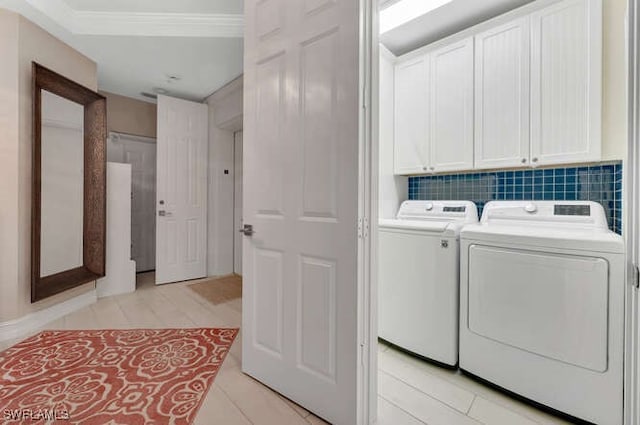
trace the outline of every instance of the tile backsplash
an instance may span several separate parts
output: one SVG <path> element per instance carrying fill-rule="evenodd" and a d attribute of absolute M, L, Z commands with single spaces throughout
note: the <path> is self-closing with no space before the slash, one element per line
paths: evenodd
<path fill-rule="evenodd" d="M 409 200 L 470 200 L 476 202 L 480 215 L 484 206 L 490 200 L 589 200 L 601 203 L 606 212 L 610 229 L 620 234 L 622 233 L 622 162 L 595 165 L 514 171 L 498 171 L 431 176 L 418 176 L 409 178 Z"/>

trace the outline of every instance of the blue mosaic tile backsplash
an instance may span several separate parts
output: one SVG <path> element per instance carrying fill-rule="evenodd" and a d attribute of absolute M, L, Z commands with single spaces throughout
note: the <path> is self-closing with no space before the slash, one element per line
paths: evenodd
<path fill-rule="evenodd" d="M 409 200 L 470 200 L 476 202 L 480 215 L 485 204 L 492 200 L 588 200 L 598 202 L 604 206 L 610 229 L 619 234 L 622 234 L 622 163 L 608 163 L 606 164 L 578 167 L 509 171 L 484 172 L 429 176 L 409 177 Z"/>

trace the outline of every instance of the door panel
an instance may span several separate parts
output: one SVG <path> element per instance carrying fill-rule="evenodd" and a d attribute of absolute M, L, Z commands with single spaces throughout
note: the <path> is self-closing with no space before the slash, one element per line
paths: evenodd
<path fill-rule="evenodd" d="M 335 383 L 335 372 L 336 354 L 335 350 L 336 332 L 335 302 L 336 280 L 336 262 L 314 257 L 300 256 L 300 275 L 298 292 L 299 296 L 298 305 L 298 315 L 300 319 L 298 327 L 298 362 L 299 366 L 328 380 Z"/>
<path fill-rule="evenodd" d="M 332 81 L 335 76 L 335 68 L 339 66 L 337 62 L 338 44 L 338 33 L 334 30 L 301 44 L 301 114 L 303 134 L 301 141 L 304 161 L 302 170 L 303 186 L 302 216 L 306 218 L 320 218 L 337 219 L 337 185 L 338 179 L 337 168 L 337 133 L 340 129 L 335 125 L 337 106 L 337 85 Z"/>
<path fill-rule="evenodd" d="M 430 162 L 428 122 L 429 118 L 429 77 L 428 56 L 425 55 L 397 64 L 395 68 L 394 111 L 394 170 L 396 174 L 422 173 L 428 170 Z"/>
<path fill-rule="evenodd" d="M 359 85 L 359 3 L 349 0 L 280 1 L 276 0 L 247 0 L 245 7 L 246 27 L 245 44 L 245 62 L 243 223 L 254 227 L 255 234 L 244 237 L 243 302 L 243 371 L 334 424 L 357 424 L 358 329 L 357 324 L 358 239 Z"/>
<path fill-rule="evenodd" d="M 253 308 L 255 313 L 254 318 L 255 337 L 254 344 L 278 359 L 282 359 L 283 309 L 283 271 L 284 267 L 283 260 L 283 252 L 274 250 L 262 249 L 256 249 L 254 253 L 254 260 L 253 269 L 261 272 L 255 276 L 255 295 Z"/>
<path fill-rule="evenodd" d="M 609 269 L 607 260 L 600 258 L 566 255 L 473 245 L 469 248 L 468 327 L 474 333 L 523 350 L 599 372 L 607 371 Z"/>
<path fill-rule="evenodd" d="M 568 0 L 553 5 L 535 13 L 531 16 L 532 38 L 532 71 L 531 75 L 532 103 L 531 154 L 533 163 L 548 164 L 600 160 L 601 154 L 602 18 L 602 0 Z"/>
<path fill-rule="evenodd" d="M 156 284 L 200 278 L 206 276 L 207 177 L 208 123 L 207 105 L 159 95 L 158 102 L 157 176 L 156 265 Z"/>
<path fill-rule="evenodd" d="M 431 160 L 430 170 L 434 172 L 473 169 L 473 163 L 473 48 L 473 39 L 469 38 L 459 42 L 442 48 L 431 53 L 430 94 L 430 120 L 429 124 L 430 134 Z"/>
<path fill-rule="evenodd" d="M 529 76 L 530 48 L 529 19 L 525 17 L 477 35 L 475 39 L 476 50 L 475 55 L 475 168 L 491 168 L 521 166 L 529 164 L 529 122 L 530 100 Z"/>

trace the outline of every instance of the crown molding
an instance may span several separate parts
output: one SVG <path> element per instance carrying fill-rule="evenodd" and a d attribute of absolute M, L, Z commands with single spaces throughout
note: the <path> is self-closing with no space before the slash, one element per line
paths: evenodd
<path fill-rule="evenodd" d="M 231 38 L 243 38 L 244 26 L 243 14 L 208 14 L 105 12 L 80 11 L 72 9 L 64 0 L 24 0 L 28 4 L 53 20 L 72 34 L 77 35 L 141 36 Z"/>
<path fill-rule="evenodd" d="M 145 13 L 101 12 L 95 12 L 75 11 L 73 33 L 80 35 L 108 35 L 190 37 L 216 37 L 239 38 L 244 34 L 243 15 L 221 14 Z"/>

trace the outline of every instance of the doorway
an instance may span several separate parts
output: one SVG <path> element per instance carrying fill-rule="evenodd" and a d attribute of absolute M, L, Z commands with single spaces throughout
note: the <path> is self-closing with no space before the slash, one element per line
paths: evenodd
<path fill-rule="evenodd" d="M 131 164 L 132 169 L 131 208 L 131 257 L 136 263 L 136 273 L 155 271 L 156 245 L 156 222 L 155 209 L 156 187 L 156 139 L 112 132 L 109 139 L 108 148 L 108 161 Z"/>
<path fill-rule="evenodd" d="M 470 115 L 486 126 L 476 126 L 476 132 L 489 131 L 491 107 L 499 107 L 514 112 L 517 107 L 505 108 L 510 99 L 504 97 L 490 104 L 487 93 L 505 93 L 506 73 L 500 74 L 493 89 L 489 87 L 491 75 L 499 68 L 498 60 L 488 59 L 493 42 L 501 46 L 495 51 L 504 54 L 508 41 L 515 43 L 517 36 L 507 36 L 510 30 L 514 35 L 520 31 L 511 19 L 519 15 L 516 11 L 494 21 L 496 25 L 478 20 L 477 34 L 469 31 L 438 42 L 417 52 L 409 53 L 417 43 L 406 39 L 407 45 L 401 46 L 399 40 L 410 28 L 415 38 L 426 33 L 448 8 L 442 7 L 439 12 L 427 13 L 395 31 L 389 30 L 381 35 L 379 76 L 380 82 L 377 92 L 380 113 L 379 122 L 379 218 L 390 219 L 397 213 L 401 202 L 410 198 L 416 200 L 473 199 L 479 201 L 496 200 L 518 200 L 536 196 L 536 189 L 520 194 L 514 189 L 513 194 L 477 191 L 470 180 L 478 178 L 465 173 L 465 167 L 460 166 L 458 170 L 441 170 L 438 155 L 448 149 L 437 145 L 444 138 L 435 125 L 442 125 L 442 121 L 430 126 L 424 125 L 428 115 L 435 120 L 438 111 L 443 117 L 447 105 L 440 105 L 428 98 L 429 90 L 442 87 L 432 81 L 452 75 L 449 68 L 445 77 L 435 74 L 441 64 L 438 60 L 450 45 L 456 48 L 466 38 L 473 37 L 475 54 L 484 56 L 485 63 L 479 56 L 474 65 L 464 67 L 473 71 L 474 84 L 483 84 L 482 89 L 475 88 L 475 110 Z M 543 412 L 467 377 L 463 374 L 434 365 L 391 344 L 380 343 L 378 361 L 379 423 L 399 423 L 404 419 L 412 423 L 435 422 L 450 414 L 447 423 L 469 423 L 469 419 L 485 423 L 565 423 L 563 419 Z M 611 114 L 612 107 L 625 111 L 625 88 L 613 82 L 613 73 L 617 81 L 625 81 L 624 31 L 618 29 L 624 28 L 626 1 L 602 2 L 606 18 L 603 22 L 604 32 L 601 42 L 607 61 L 604 65 L 605 75 L 602 82 L 605 101 L 602 116 L 616 116 L 604 127 L 605 133 L 620 129 L 620 135 L 607 137 L 602 146 L 604 150 L 610 150 L 601 158 L 625 162 L 624 167 L 629 176 L 638 173 L 626 162 L 627 156 L 624 149 L 626 124 L 624 114 Z M 625 424 L 638 423 L 629 417 L 639 411 L 636 397 L 627 398 L 635 405 L 627 408 Z M 479 155 L 486 155 L 490 149 L 486 143 L 474 153 L 476 164 L 486 159 Z M 527 10 L 532 11 L 538 7 L 562 3 L 561 1 L 531 2 Z M 530 26 L 523 26 L 523 49 L 528 49 Z M 415 103 L 406 102 L 408 98 L 417 99 L 414 95 L 422 85 L 426 94 Z M 501 142 L 494 152 L 506 157 L 506 143 Z M 497 158 L 504 163 L 485 168 L 506 168 L 504 158 Z M 525 95 L 529 95 L 531 87 L 527 81 L 523 86 Z M 529 151 L 524 149 L 525 155 L 515 159 L 524 164 Z M 571 5 L 597 4 L 597 2 L 575 1 Z M 637 290 L 628 300 L 628 307 L 637 299 Z M 502 121 L 498 127 L 502 133 L 508 127 Z M 626 369 L 637 368 L 627 358 Z M 400 136 L 398 146 L 394 146 L 394 133 Z M 629 206 L 631 197 L 627 193 L 623 203 Z M 412 119 L 410 114 L 419 111 L 419 120 Z M 624 392 L 631 394 L 638 390 L 627 387 Z M 382 2 L 383 7 L 403 2 Z M 440 172 L 435 176 L 427 175 L 427 170 Z M 630 234 L 630 224 L 624 228 L 625 236 Z M 627 335 L 638 332 L 636 328 L 627 330 Z M 524 99 L 521 95 L 512 97 L 512 101 Z M 382 283 L 379 277 L 377 290 L 381 292 Z M 506 114 L 501 113 L 495 116 L 501 121 Z M 622 206 L 622 217 L 631 212 L 624 212 L 627 207 Z M 454 95 L 449 95 L 446 102 L 453 102 Z M 512 72 L 527 68 L 514 66 Z M 465 120 L 451 119 L 458 125 Z M 516 54 L 504 56 L 512 61 Z M 479 65 L 491 66 L 491 70 L 483 69 Z M 470 8 L 459 14 L 471 14 Z M 416 136 L 416 143 L 411 145 L 412 136 Z M 397 281 L 393 281 L 394 291 L 397 291 Z M 429 114 L 423 113 L 430 108 L 435 109 Z M 425 148 L 424 140 L 433 144 Z M 381 264 L 389 259 L 381 256 Z M 567 166 L 567 175 L 574 172 Z M 545 195 L 544 200 L 556 199 Z M 528 175 L 521 171 L 525 181 Z M 543 170 L 548 174 L 556 170 Z M 522 58 L 531 59 L 526 53 Z M 630 322 L 638 322 L 634 316 Z M 508 184 L 510 180 L 504 179 L 503 183 Z M 535 189 L 535 178 L 531 182 Z M 565 199 L 587 199 L 569 197 Z M 424 176 L 415 178 L 416 173 Z M 632 6 L 629 13 L 635 13 Z M 453 67 L 453 60 L 447 65 Z M 469 164 L 466 170 L 474 168 Z M 515 62 L 510 62 L 503 70 Z M 539 161 L 535 156 L 531 161 Z M 425 157 L 416 159 L 420 154 Z M 637 2 L 630 1 L 629 6 Z M 521 47 L 514 44 L 516 50 Z M 420 54 L 424 60 L 420 63 Z M 528 134 L 528 129 L 521 134 Z"/>
<path fill-rule="evenodd" d="M 242 235 L 238 230 L 242 228 L 243 223 L 242 214 L 242 206 L 243 186 L 242 182 L 243 176 L 243 132 L 241 130 L 234 133 L 234 240 L 233 263 L 233 273 L 242 276 Z"/>

